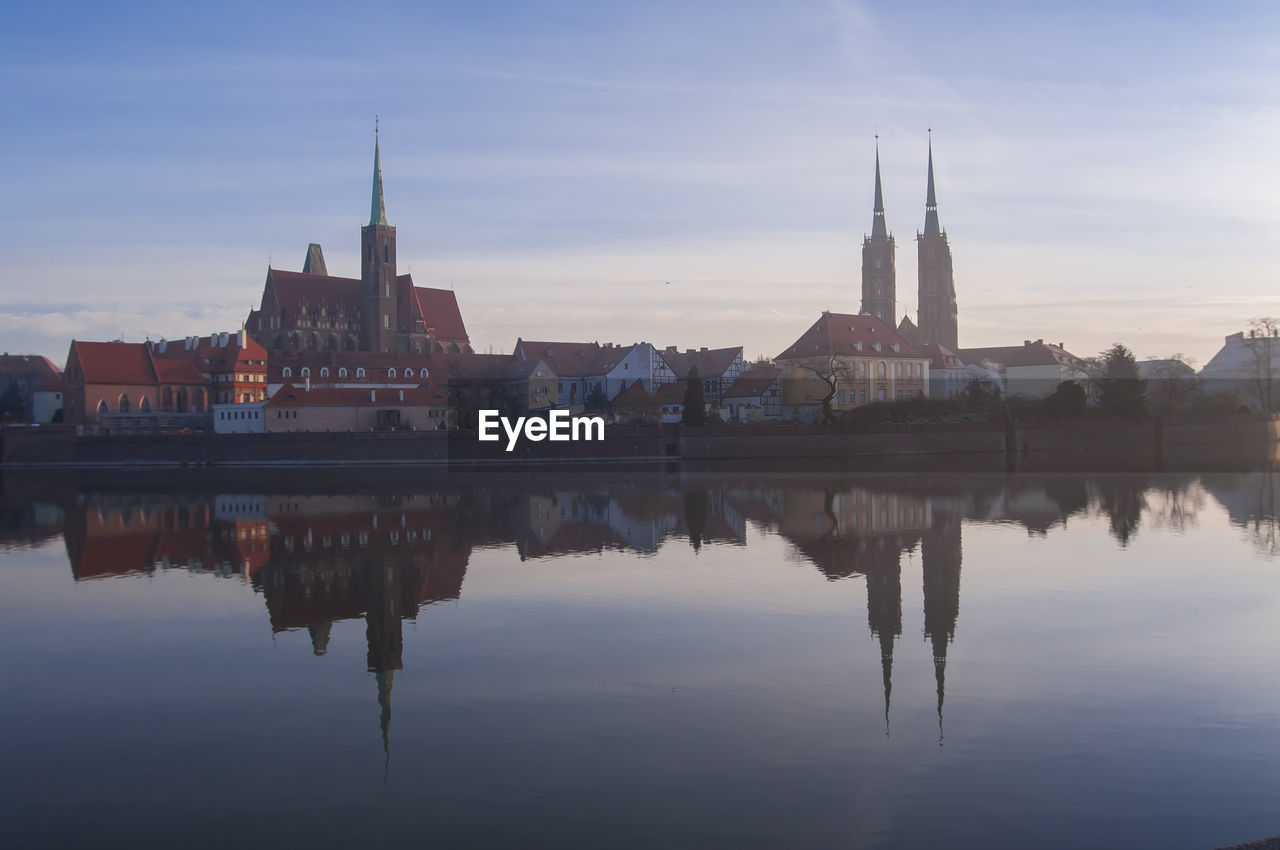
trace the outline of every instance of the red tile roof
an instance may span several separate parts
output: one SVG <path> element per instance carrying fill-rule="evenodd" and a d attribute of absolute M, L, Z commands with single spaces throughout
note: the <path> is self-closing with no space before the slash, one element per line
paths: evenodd
<path fill-rule="evenodd" d="M 911 345 L 895 330 L 874 315 L 825 313 L 790 347 L 775 359 L 794 359 L 817 356 L 839 355 L 845 356 L 902 357 L 922 358 L 926 356 Z"/>
<path fill-rule="evenodd" d="M 722 376 L 742 355 L 742 346 L 728 348 L 695 350 L 689 349 L 682 353 L 671 347 L 658 351 L 660 357 L 679 378 L 687 377 L 691 367 L 696 367 L 700 378 Z"/>
<path fill-rule="evenodd" d="M 470 341 L 453 291 L 416 286 L 413 286 L 420 312 L 426 326 L 435 329 L 435 336 L 451 340 Z M 412 283 L 411 277 L 405 275 L 401 277 Z"/>
<path fill-rule="evenodd" d="M 780 378 L 781 370 L 771 365 L 763 366 L 756 365 L 742 373 L 739 377 L 724 393 L 726 398 L 743 398 L 763 396 Z"/>
<path fill-rule="evenodd" d="M 957 353 L 965 363 L 981 364 L 987 361 L 1000 364 L 1006 367 L 1016 367 L 1052 365 L 1084 366 L 1079 358 L 1065 351 L 1061 346 L 1044 343 L 1041 338 L 1034 341 L 1026 340 L 1022 346 L 1009 346 L 960 349 Z"/>
<path fill-rule="evenodd" d="M 544 360 L 561 377 L 602 376 L 616 368 L 636 346 L 577 342 L 536 341 L 519 339 L 515 350 L 526 360 Z"/>
<path fill-rule="evenodd" d="M 958 353 L 940 344 L 932 343 L 920 346 L 920 350 L 930 358 L 930 369 L 959 368 L 964 368 L 965 363 Z"/>
<path fill-rule="evenodd" d="M 212 337 L 198 337 L 194 347 L 189 348 L 185 340 L 165 340 L 163 344 L 164 350 L 160 350 L 160 343 L 152 344 L 152 351 L 157 360 L 188 360 L 202 373 L 227 373 L 238 371 L 262 372 L 266 370 L 267 352 L 262 346 L 246 334 L 245 345 L 240 347 L 237 333 L 228 333 L 226 346 L 215 345 Z"/>
<path fill-rule="evenodd" d="M 0 376 L 4 376 L 7 380 L 29 375 L 41 375 L 46 376 L 59 374 L 59 369 L 46 357 L 38 355 L 6 354 L 0 355 Z"/>
<path fill-rule="evenodd" d="M 85 384 L 155 385 L 158 380 L 147 345 L 143 343 L 103 342 L 87 342 L 72 340 L 72 347 L 84 376 Z"/>
<path fill-rule="evenodd" d="M 45 378 L 37 385 L 32 390 L 32 392 L 62 392 L 64 388 L 61 372 L 57 374 L 49 376 Z"/>
<path fill-rule="evenodd" d="M 323 303 L 329 310 L 336 310 L 340 305 L 351 315 L 359 307 L 361 280 L 269 269 L 268 278 L 274 288 L 277 301 L 287 322 L 292 322 L 296 316 L 298 304 L 305 299 L 311 309 L 317 308 Z"/>

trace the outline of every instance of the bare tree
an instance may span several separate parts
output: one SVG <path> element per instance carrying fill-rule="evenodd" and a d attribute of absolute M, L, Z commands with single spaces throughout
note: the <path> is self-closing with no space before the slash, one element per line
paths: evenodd
<path fill-rule="evenodd" d="M 1195 360 L 1180 353 L 1171 354 L 1167 359 L 1149 358 L 1160 361 L 1153 365 L 1146 383 L 1148 400 L 1154 412 L 1165 413 L 1182 409 L 1189 405 L 1197 391 L 1194 375 Z"/>
<path fill-rule="evenodd" d="M 1253 358 L 1252 378 L 1257 399 L 1264 413 L 1276 412 L 1274 380 L 1274 355 L 1280 342 L 1277 336 L 1280 331 L 1280 319 L 1273 317 L 1258 317 L 1251 320 L 1248 346 Z"/>
<path fill-rule="evenodd" d="M 837 392 L 839 382 L 852 377 L 852 365 L 833 355 L 824 355 L 799 359 L 795 364 L 796 369 L 808 371 L 818 380 L 826 385 L 826 394 L 821 401 L 823 413 L 823 422 L 829 425 L 834 423 L 834 413 L 832 404 Z"/>

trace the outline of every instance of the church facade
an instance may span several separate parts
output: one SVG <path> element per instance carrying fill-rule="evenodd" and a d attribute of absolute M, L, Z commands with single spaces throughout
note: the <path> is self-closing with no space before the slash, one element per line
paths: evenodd
<path fill-rule="evenodd" d="M 269 268 L 259 308 L 251 312 L 245 325 L 250 335 L 272 353 L 326 351 L 426 354 L 435 353 L 471 353 L 471 347 L 454 292 L 415 285 L 410 275 L 397 273 L 396 228 L 387 222 L 378 144 L 376 140 L 370 221 L 361 228 L 361 278 L 329 276 L 320 245 L 310 244 L 301 273 Z"/>

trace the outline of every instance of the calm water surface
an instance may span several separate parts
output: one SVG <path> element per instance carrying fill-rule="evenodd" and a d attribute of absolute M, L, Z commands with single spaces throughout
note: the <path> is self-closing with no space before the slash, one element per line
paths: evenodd
<path fill-rule="evenodd" d="M 1275 472 L 1213 474 L 848 476 L 659 473 L 438 477 L 281 476 L 269 481 L 5 479 L 0 581 L 0 821 L 4 846 L 328 847 L 418 843 L 449 847 L 1212 847 L 1280 832 L 1280 690 L 1275 657 L 1280 628 L 1280 565 Z"/>

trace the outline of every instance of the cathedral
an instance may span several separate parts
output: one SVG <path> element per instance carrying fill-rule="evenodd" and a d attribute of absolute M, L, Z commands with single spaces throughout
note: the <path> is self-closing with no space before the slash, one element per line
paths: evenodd
<path fill-rule="evenodd" d="M 387 353 L 471 353 L 471 347 L 453 291 L 416 286 L 409 274 L 398 274 L 396 256 L 396 228 L 388 223 L 384 201 L 379 144 L 376 138 L 370 222 L 361 228 L 361 275 L 359 279 L 329 276 L 319 244 L 310 244 L 301 273 L 268 268 L 260 307 L 251 312 L 245 326 L 250 336 L 271 352 L 348 351 Z"/>
<path fill-rule="evenodd" d="M 936 200 L 931 142 L 929 148 L 925 226 L 923 233 L 917 233 L 918 257 L 918 310 L 915 324 L 906 315 L 898 325 L 898 333 L 914 346 L 937 344 L 954 351 L 958 349 L 957 309 L 950 249 L 945 230 L 940 228 Z M 864 239 L 862 271 L 862 313 L 876 316 L 892 327 L 896 318 L 896 292 L 895 241 L 886 227 L 877 144 L 875 172 L 875 185 L 872 233 Z"/>

